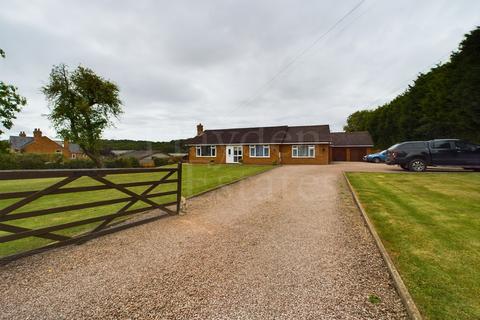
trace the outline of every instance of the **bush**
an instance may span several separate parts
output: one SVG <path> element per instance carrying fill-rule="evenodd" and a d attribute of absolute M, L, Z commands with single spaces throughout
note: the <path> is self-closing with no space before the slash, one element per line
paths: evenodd
<path fill-rule="evenodd" d="M 0 170 L 11 170 L 20 169 L 20 168 L 17 162 L 16 163 L 15 158 L 13 155 L 5 153 L 6 154 L 0 154 Z"/>
<path fill-rule="evenodd" d="M 88 159 L 76 159 L 67 161 L 63 164 L 63 168 L 68 169 L 82 169 L 95 168 L 95 164 L 92 160 Z"/>
<path fill-rule="evenodd" d="M 158 167 L 170 164 L 171 163 L 169 158 L 154 158 L 154 161 L 155 167 Z"/>
<path fill-rule="evenodd" d="M 52 159 L 43 155 L 37 154 L 20 154 L 18 155 L 14 155 L 15 160 L 18 164 L 19 169 L 45 169 L 47 165 L 44 165 Z"/>
<path fill-rule="evenodd" d="M 18 170 L 41 169 L 84 169 L 95 168 L 95 165 L 93 161 L 89 159 L 64 159 L 62 155 L 34 154 L 12 154 L 0 154 L 0 170 Z M 139 161 L 134 158 L 119 158 L 117 159 L 112 159 L 106 160 L 104 164 L 106 168 L 125 168 L 140 167 Z"/>
<path fill-rule="evenodd" d="M 138 159 L 131 157 L 127 158 L 124 158 L 108 159 L 104 161 L 104 166 L 107 168 L 135 168 L 140 167 L 140 164 Z"/>

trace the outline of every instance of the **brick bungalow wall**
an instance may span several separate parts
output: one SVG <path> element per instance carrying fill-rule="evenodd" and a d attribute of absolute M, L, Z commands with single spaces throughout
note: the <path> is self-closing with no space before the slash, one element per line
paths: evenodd
<path fill-rule="evenodd" d="M 188 158 L 190 163 L 197 163 L 204 164 L 213 163 L 211 162 L 218 164 L 225 163 L 225 159 L 226 159 L 225 155 L 226 151 L 226 146 L 222 145 L 217 145 L 216 148 L 216 157 L 197 157 L 196 154 L 196 147 L 192 146 L 193 147 L 189 147 L 189 153 Z"/>
<path fill-rule="evenodd" d="M 292 157 L 292 145 L 281 145 L 280 149 L 281 153 L 281 163 L 284 164 L 330 164 L 329 157 L 329 145 L 325 144 L 316 144 L 315 147 L 315 158 L 296 158 Z"/>
<path fill-rule="evenodd" d="M 315 158 L 296 158 L 292 157 L 292 145 L 289 144 L 283 145 L 274 144 L 276 145 L 270 145 L 270 157 L 266 158 L 260 157 L 250 157 L 249 145 L 243 145 L 243 151 L 242 162 L 245 164 L 261 164 L 265 165 L 278 164 L 327 164 L 330 162 L 329 157 L 329 145 L 323 144 L 315 145 Z M 226 163 L 226 145 L 216 145 L 216 157 L 196 157 L 196 148 L 193 146 L 189 147 L 189 163 L 201 163 L 205 164 L 212 163 L 221 164 Z"/>

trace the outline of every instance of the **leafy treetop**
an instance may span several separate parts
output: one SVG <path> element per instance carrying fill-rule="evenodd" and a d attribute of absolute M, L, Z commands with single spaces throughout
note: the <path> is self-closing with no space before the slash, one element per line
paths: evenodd
<path fill-rule="evenodd" d="M 119 97 L 119 89 L 116 84 L 97 75 L 91 69 L 80 66 L 70 72 L 65 64 L 53 67 L 48 84 L 42 88 L 51 108 L 49 118 L 60 136 L 71 141 L 79 144 L 84 151 L 95 163 L 99 167 L 103 167 L 100 155 L 100 143 L 102 135 L 105 129 L 114 125 L 113 119 L 117 119 L 122 113 L 122 103 Z"/>

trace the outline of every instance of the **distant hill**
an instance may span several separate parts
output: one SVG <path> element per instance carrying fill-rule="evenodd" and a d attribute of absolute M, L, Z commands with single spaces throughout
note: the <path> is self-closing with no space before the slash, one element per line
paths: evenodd
<path fill-rule="evenodd" d="M 148 149 L 157 150 L 165 153 L 186 152 L 186 148 L 184 144 L 184 140 L 172 140 L 168 142 L 159 142 L 140 140 L 131 140 L 123 139 L 121 140 L 101 140 L 101 146 L 102 150 L 150 150 Z"/>

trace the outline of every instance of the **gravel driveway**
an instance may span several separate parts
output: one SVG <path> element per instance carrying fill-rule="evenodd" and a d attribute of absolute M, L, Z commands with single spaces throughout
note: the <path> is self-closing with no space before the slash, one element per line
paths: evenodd
<path fill-rule="evenodd" d="M 6 319 L 401 319 L 406 318 L 406 312 L 394 288 L 383 261 L 344 184 L 341 172 L 345 169 L 376 171 L 384 165 L 344 164 L 323 166 L 283 166 L 268 172 L 190 200 L 187 215 L 172 217 L 93 240 L 82 245 L 75 245 L 19 260 L 0 268 L 0 319 Z M 369 294 L 379 296 L 382 301 L 376 305 L 368 301 Z"/>

